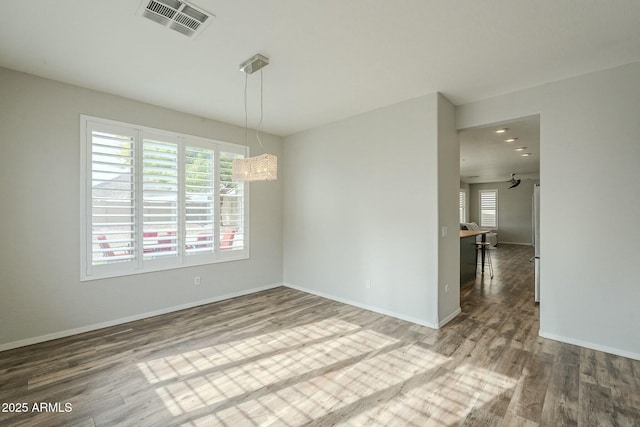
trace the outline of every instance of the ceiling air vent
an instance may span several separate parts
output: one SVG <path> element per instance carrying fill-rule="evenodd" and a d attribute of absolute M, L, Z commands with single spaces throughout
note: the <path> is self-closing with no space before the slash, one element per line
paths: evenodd
<path fill-rule="evenodd" d="M 204 29 L 213 19 L 214 15 L 194 5 L 182 0 L 143 0 L 137 15 L 145 17 L 166 27 L 170 28 L 187 36 L 194 37 L 201 33 Z"/>

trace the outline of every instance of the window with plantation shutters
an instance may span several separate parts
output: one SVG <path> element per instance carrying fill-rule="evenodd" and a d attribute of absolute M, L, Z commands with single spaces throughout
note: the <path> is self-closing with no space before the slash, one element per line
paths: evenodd
<path fill-rule="evenodd" d="M 466 223 L 466 191 L 460 189 L 459 194 L 459 222 L 462 223 Z"/>
<path fill-rule="evenodd" d="M 498 224 L 497 198 L 498 198 L 497 190 L 480 190 L 479 194 L 480 202 L 480 226 L 484 228 L 497 228 Z"/>
<path fill-rule="evenodd" d="M 231 161 L 247 155 L 246 147 L 218 141 L 86 116 L 81 116 L 82 139 L 81 146 L 83 183 L 82 188 L 82 280 L 87 280 L 248 258 L 248 202 L 246 184 L 232 181 L 231 176 Z"/>

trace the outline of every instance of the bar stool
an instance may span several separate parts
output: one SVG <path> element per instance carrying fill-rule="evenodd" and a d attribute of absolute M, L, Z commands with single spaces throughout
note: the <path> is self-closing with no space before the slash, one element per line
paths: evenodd
<path fill-rule="evenodd" d="M 488 261 L 490 276 L 492 278 L 494 277 L 492 265 L 491 254 L 490 245 L 492 244 L 489 242 L 476 242 L 476 248 L 481 251 L 484 250 L 485 254 L 486 254 L 486 258 Z"/>

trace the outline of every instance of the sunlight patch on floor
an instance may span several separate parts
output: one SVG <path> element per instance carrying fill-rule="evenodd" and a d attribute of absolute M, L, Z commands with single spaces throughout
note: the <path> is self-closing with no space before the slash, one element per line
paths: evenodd
<path fill-rule="evenodd" d="M 157 388 L 156 392 L 172 415 L 176 416 L 188 412 L 223 402 L 227 400 L 319 369 L 380 349 L 398 342 L 398 340 L 370 330 L 363 330 L 344 336 L 337 336 L 330 340 L 279 353 L 240 365 L 207 374 L 197 375 L 187 379 Z"/>
<path fill-rule="evenodd" d="M 355 330 L 361 327 L 356 325 L 336 319 L 325 319 L 325 320 L 273 332 L 240 340 L 225 343 L 139 363 L 137 365 L 144 375 L 147 381 L 152 384 L 211 369 L 216 367 L 273 352 Z"/>
<path fill-rule="evenodd" d="M 432 351 L 413 345 L 395 349 L 293 385 L 205 416 L 183 425 L 193 427 L 217 425 L 227 426 L 248 425 L 300 425 L 337 411 L 346 410 L 351 406 L 356 407 L 367 398 L 375 400 L 375 394 L 384 392 L 414 377 L 421 375 L 429 376 L 437 374 L 439 367 L 449 359 Z M 379 398 L 386 401 L 381 393 Z"/>
<path fill-rule="evenodd" d="M 359 425 L 421 425 L 428 419 L 429 425 L 438 426 L 445 426 L 456 425 L 464 420 L 473 408 L 481 408 L 504 393 L 515 388 L 517 380 L 470 364 L 465 364 L 454 370 L 400 394 L 388 401 L 384 402 L 345 420 L 340 425 L 348 426 Z"/>

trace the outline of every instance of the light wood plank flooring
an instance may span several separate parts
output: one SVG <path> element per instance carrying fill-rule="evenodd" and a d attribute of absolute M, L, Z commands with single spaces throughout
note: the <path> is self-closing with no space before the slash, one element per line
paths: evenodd
<path fill-rule="evenodd" d="M 533 270 L 528 261 L 532 248 L 504 245 L 492 251 L 496 277 L 481 277 L 461 290 L 462 314 L 438 331 L 285 288 L 281 288 L 45 343 L 0 353 L 0 404 L 27 403 L 28 413 L 0 412 L 0 426 L 216 426 L 289 425 L 490 426 L 629 426 L 640 425 L 640 362 L 537 337 L 538 309 L 533 302 Z M 49 411 L 32 412 L 34 403 L 50 403 Z M 67 402 L 73 410 L 64 413 Z"/>

